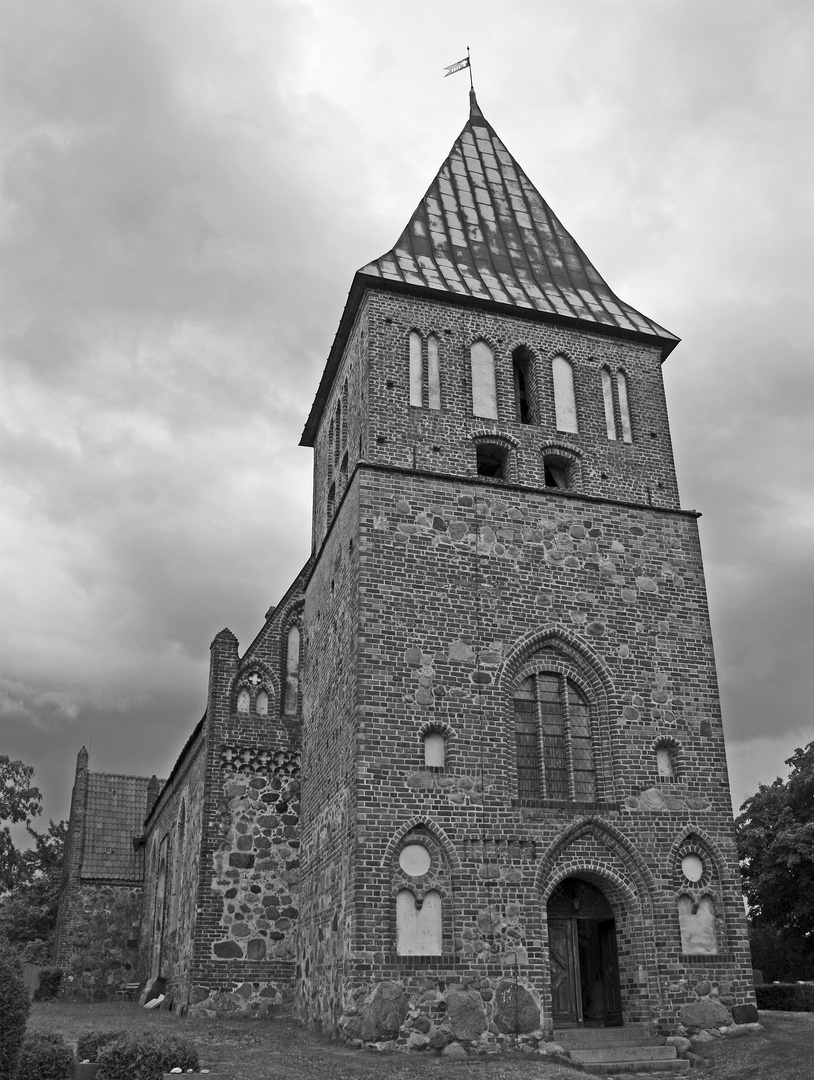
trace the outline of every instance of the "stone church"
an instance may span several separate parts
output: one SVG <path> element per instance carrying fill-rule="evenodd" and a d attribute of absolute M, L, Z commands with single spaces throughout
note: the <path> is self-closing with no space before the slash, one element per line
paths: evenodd
<path fill-rule="evenodd" d="M 292 998 L 304 1020 L 354 1042 L 440 1048 L 456 1039 L 488 1050 L 574 1027 L 637 1025 L 672 1033 L 695 1006 L 721 1023 L 749 1015 L 754 999 L 732 820 L 716 675 L 695 512 L 680 506 L 660 367 L 679 339 L 614 294 L 486 121 L 472 92 L 470 117 L 392 250 L 356 272 L 301 441 L 314 449 L 313 550 L 299 575 L 244 651 L 227 628 L 213 640 L 206 710 L 165 780 L 93 773 L 83 749 L 77 763 L 56 957 L 67 973 L 67 994 L 98 1000 L 160 976 L 175 1010 L 261 1014 Z"/>

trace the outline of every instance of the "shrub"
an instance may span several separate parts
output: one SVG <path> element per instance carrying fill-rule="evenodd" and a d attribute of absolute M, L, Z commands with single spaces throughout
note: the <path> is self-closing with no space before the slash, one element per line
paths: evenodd
<path fill-rule="evenodd" d="M 35 992 L 34 999 L 37 1001 L 46 1001 L 55 999 L 60 989 L 63 973 L 62 969 L 53 967 L 43 967 L 40 972 L 40 980 L 38 989 Z"/>
<path fill-rule="evenodd" d="M 14 1080 L 71 1080 L 74 1072 L 74 1059 L 73 1054 L 66 1041 L 58 1032 L 39 1031 L 28 1034 L 25 1038 L 18 1057 Z"/>
<path fill-rule="evenodd" d="M 28 994 L 25 988 L 19 963 L 14 955 L 7 949 L 0 948 L 0 1019 L 0 1080 L 11 1080 L 19 1052 L 23 1042 L 30 1005 Z"/>
<path fill-rule="evenodd" d="M 759 1009 L 785 1011 L 814 1012 L 814 985 L 808 984 L 769 984 L 755 987 L 757 1005 Z"/>
<path fill-rule="evenodd" d="M 97 1062 L 99 1054 L 102 1048 L 115 1041 L 128 1033 L 123 1030 L 98 1031 L 93 1029 L 84 1029 L 77 1038 L 77 1061 Z"/>
<path fill-rule="evenodd" d="M 185 1071 L 190 1068 L 197 1072 L 199 1067 L 198 1055 L 193 1044 L 189 1040 L 177 1035 L 156 1033 L 148 1035 L 128 1034 L 102 1048 L 99 1052 L 97 1060 L 99 1064 L 97 1080 L 162 1080 L 162 1074 L 178 1067 Z"/>

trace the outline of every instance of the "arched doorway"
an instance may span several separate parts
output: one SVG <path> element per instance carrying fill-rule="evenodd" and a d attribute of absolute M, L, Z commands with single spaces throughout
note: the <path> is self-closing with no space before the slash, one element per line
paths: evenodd
<path fill-rule="evenodd" d="M 553 891 L 548 901 L 547 916 L 549 943 L 549 963 L 552 994 L 552 1014 L 555 1027 L 592 1026 L 618 1026 L 623 1023 L 614 913 L 606 897 L 599 888 L 580 878 L 572 877 L 564 879 Z"/>

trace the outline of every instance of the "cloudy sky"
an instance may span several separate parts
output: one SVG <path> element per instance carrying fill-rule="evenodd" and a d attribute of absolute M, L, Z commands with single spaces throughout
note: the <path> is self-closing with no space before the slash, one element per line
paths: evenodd
<path fill-rule="evenodd" d="M 34 764 L 50 816 L 67 816 L 75 754 L 86 743 L 93 769 L 164 775 L 204 708 L 209 642 L 227 624 L 246 647 L 310 549 L 310 451 L 296 445 L 355 270 L 391 247 L 468 116 L 467 75 L 441 76 L 470 46 L 480 106 L 508 147 L 617 294 L 683 338 L 665 367 L 683 505 L 699 509 L 736 805 L 784 770 L 784 758 L 814 737 L 814 373 L 812 193 L 814 6 L 805 0 L 588 0 L 491 0 L 2 0 L 0 56 L 2 124 L 0 382 L 0 751 Z"/>

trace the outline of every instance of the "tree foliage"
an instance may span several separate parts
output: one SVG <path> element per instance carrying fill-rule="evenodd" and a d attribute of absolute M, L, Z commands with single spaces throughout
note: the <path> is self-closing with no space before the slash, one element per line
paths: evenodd
<path fill-rule="evenodd" d="M 736 821 L 740 862 L 744 890 L 750 909 L 750 920 L 755 928 L 770 928 L 777 932 L 779 943 L 792 954 L 796 949 L 809 968 L 814 960 L 814 742 L 799 750 L 787 761 L 790 771 L 787 780 L 778 778 L 770 785 L 760 785 L 758 792 L 745 802 Z"/>
<path fill-rule="evenodd" d="M 23 823 L 30 828 L 31 819 L 41 813 L 41 792 L 32 783 L 34 769 L 19 760 L 12 760 L 6 755 L 0 755 L 0 887 L 0 891 L 11 889 L 17 884 L 21 866 L 22 853 L 15 846 L 9 825 Z"/>
<path fill-rule="evenodd" d="M 41 793 L 33 783 L 34 767 L 0 754 L 0 881 L 0 939 L 5 940 L 22 959 L 40 963 L 46 961 L 57 913 L 67 823 L 50 821 L 47 829 L 40 833 L 32 827 L 31 820 L 41 813 Z M 33 843 L 25 849 L 15 845 L 10 826 L 23 823 Z"/>

